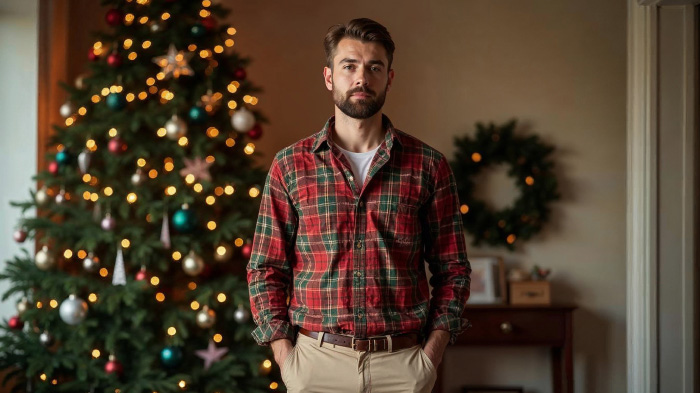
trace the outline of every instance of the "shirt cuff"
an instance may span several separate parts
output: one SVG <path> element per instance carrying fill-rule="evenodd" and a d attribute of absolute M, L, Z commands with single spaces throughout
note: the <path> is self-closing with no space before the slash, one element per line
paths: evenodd
<path fill-rule="evenodd" d="M 440 330 L 448 331 L 450 334 L 449 344 L 455 344 L 458 336 L 472 326 L 470 322 L 467 318 L 456 317 L 448 314 L 443 314 L 431 322 L 429 329 L 429 331 Z"/>
<path fill-rule="evenodd" d="M 251 334 L 258 344 L 264 346 L 269 346 L 270 342 L 278 339 L 288 339 L 293 342 L 294 338 L 294 329 L 290 322 L 279 320 L 273 320 L 262 324 L 261 324 L 254 329 Z"/>

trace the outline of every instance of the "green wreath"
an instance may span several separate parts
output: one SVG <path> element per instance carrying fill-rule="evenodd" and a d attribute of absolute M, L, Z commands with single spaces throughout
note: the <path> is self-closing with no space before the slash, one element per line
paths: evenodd
<path fill-rule="evenodd" d="M 473 245 L 484 243 L 494 246 L 503 246 L 512 251 L 518 242 L 529 239 L 540 231 L 549 218 L 550 212 L 550 203 L 560 197 L 557 191 L 557 180 L 552 171 L 554 163 L 547 157 L 553 152 L 554 148 L 541 142 L 538 136 L 517 136 L 513 134 L 517 120 L 512 120 L 498 128 L 492 122 L 487 126 L 477 122 L 477 131 L 475 139 L 468 136 L 454 138 L 456 147 L 455 160 L 450 163 L 456 179 L 464 228 L 473 235 Z M 502 163 L 511 165 L 507 175 L 514 178 L 521 195 L 512 206 L 496 211 L 488 207 L 486 203 L 475 199 L 473 195 L 476 188 L 473 177 L 487 166 Z"/>

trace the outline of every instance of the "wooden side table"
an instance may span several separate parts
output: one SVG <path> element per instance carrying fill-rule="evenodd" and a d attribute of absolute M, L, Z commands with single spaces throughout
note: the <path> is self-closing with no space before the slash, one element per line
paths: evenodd
<path fill-rule="evenodd" d="M 539 306 L 485 305 L 468 305 L 464 313 L 464 317 L 469 319 L 472 326 L 459 336 L 455 346 L 547 346 L 551 348 L 552 382 L 554 393 L 573 393 L 573 350 L 572 314 L 577 306 L 561 305 Z M 443 367 L 439 367 L 437 380 L 433 392 L 438 393 L 443 393 L 442 378 L 442 371 Z"/>

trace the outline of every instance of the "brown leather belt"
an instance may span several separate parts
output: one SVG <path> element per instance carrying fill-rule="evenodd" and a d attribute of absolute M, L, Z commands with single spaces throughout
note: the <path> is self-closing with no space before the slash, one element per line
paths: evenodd
<path fill-rule="evenodd" d="M 354 337 L 328 333 L 323 333 L 322 342 L 341 346 L 351 348 L 357 351 L 366 351 L 370 352 L 385 351 L 389 351 L 389 341 L 386 336 L 377 337 L 362 339 L 355 339 Z M 403 335 L 391 336 L 391 352 L 411 347 L 420 344 L 419 339 L 417 334 L 401 334 Z M 318 339 L 319 332 L 312 331 L 299 327 L 299 333 L 314 339 Z"/>

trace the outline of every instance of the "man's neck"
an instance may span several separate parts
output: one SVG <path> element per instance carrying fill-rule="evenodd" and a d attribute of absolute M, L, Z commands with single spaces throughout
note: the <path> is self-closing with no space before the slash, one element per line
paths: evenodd
<path fill-rule="evenodd" d="M 331 130 L 333 142 L 346 150 L 353 152 L 366 152 L 373 149 L 382 143 L 385 135 L 385 131 L 382 124 L 382 114 L 380 111 L 368 119 L 354 119 L 342 113 L 336 106 L 335 111 L 335 123 Z"/>

